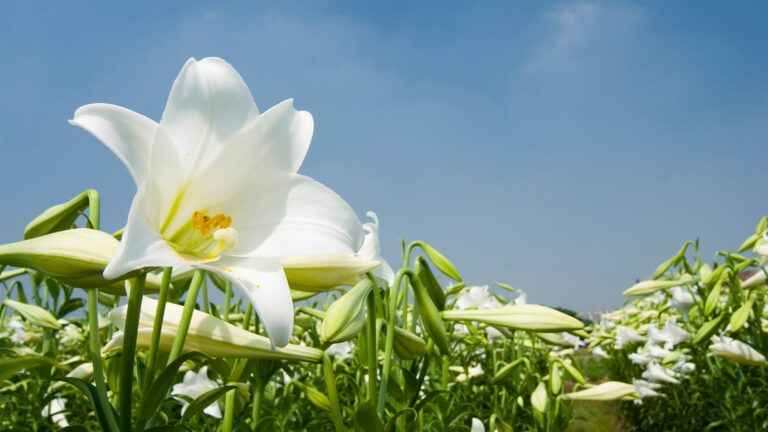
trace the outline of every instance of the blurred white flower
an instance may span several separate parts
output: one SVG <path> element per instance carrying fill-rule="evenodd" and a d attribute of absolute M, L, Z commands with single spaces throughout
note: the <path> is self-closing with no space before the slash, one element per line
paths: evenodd
<path fill-rule="evenodd" d="M 457 376 L 456 382 L 464 382 L 469 379 L 477 377 L 483 375 L 484 373 L 482 366 L 478 364 L 475 366 L 471 366 L 467 369 L 467 373 L 462 373 Z"/>
<path fill-rule="evenodd" d="M 649 363 L 652 359 L 649 353 L 643 350 L 642 352 L 639 351 L 635 353 L 629 354 L 628 357 L 632 363 L 641 365 L 645 365 Z"/>
<path fill-rule="evenodd" d="M 41 415 L 46 418 L 50 416 L 52 420 L 55 424 L 61 428 L 69 427 L 69 424 L 64 413 L 66 402 L 66 400 L 62 398 L 55 398 L 50 401 L 48 405 L 44 406 L 41 412 Z"/>
<path fill-rule="evenodd" d="M 713 336 L 713 342 L 709 347 L 710 353 L 715 356 L 724 358 L 739 363 L 750 365 L 756 365 L 768 366 L 768 362 L 763 354 L 760 353 L 746 343 L 724 336 Z"/>
<path fill-rule="evenodd" d="M 485 432 L 486 430 L 484 425 L 480 419 L 478 418 L 472 418 L 471 428 L 471 432 Z"/>
<path fill-rule="evenodd" d="M 351 352 L 353 347 L 350 341 L 347 341 L 339 343 L 333 344 L 325 350 L 325 354 L 329 356 L 338 358 L 342 359 L 346 359 L 351 357 Z"/>
<path fill-rule="evenodd" d="M 14 316 L 6 324 L 7 329 L 11 331 L 11 336 L 10 338 L 11 342 L 17 345 L 22 345 L 26 340 L 26 334 L 24 328 L 24 324 L 18 317 Z"/>
<path fill-rule="evenodd" d="M 616 327 L 615 347 L 619 349 L 623 348 L 627 344 L 635 342 L 642 342 L 646 341 L 646 338 L 638 334 L 635 330 L 631 328 L 626 326 L 621 325 Z"/>
<path fill-rule="evenodd" d="M 592 354 L 598 357 L 603 358 L 609 358 L 609 356 L 606 352 L 601 346 L 597 346 L 592 350 Z"/>
<path fill-rule="evenodd" d="M 669 301 L 670 306 L 680 311 L 686 320 L 688 312 L 696 303 L 696 301 L 692 294 L 684 287 L 681 286 L 671 287 L 670 292 L 672 297 Z"/>
<path fill-rule="evenodd" d="M 67 346 L 71 345 L 83 340 L 84 336 L 80 328 L 72 324 L 67 324 L 57 335 L 60 343 Z"/>
<path fill-rule="evenodd" d="M 208 378 L 207 370 L 207 366 L 203 366 L 198 373 L 187 371 L 184 376 L 183 382 L 173 386 L 172 393 L 173 396 L 187 396 L 193 400 L 207 392 L 216 388 L 221 387 L 219 383 Z M 218 418 L 223 417 L 217 400 L 203 410 L 203 412 L 213 417 Z M 190 404 L 181 397 L 174 397 L 183 404 L 182 416 Z"/>
<path fill-rule="evenodd" d="M 636 389 L 637 393 L 641 398 L 652 397 L 656 397 L 661 395 L 655 391 L 661 387 L 661 385 L 644 380 L 633 379 L 633 383 Z"/>
<path fill-rule="evenodd" d="M 659 329 L 652 325 L 648 325 L 647 332 L 649 340 L 654 343 L 663 343 L 665 349 L 673 349 L 675 345 L 688 339 L 692 336 L 686 331 L 676 324 L 676 318 L 671 318 L 666 321 L 663 329 Z"/>
<path fill-rule="evenodd" d="M 579 337 L 566 332 L 564 332 L 560 334 L 563 338 L 564 342 L 568 344 L 573 346 L 574 349 L 578 349 L 583 346 L 585 345 L 585 341 L 580 338 Z"/>
<path fill-rule="evenodd" d="M 494 308 L 502 306 L 500 302 L 489 292 L 489 286 L 473 286 L 461 292 L 456 302 L 456 308 L 460 310 L 465 310 L 470 308 L 485 309 Z"/>
<path fill-rule="evenodd" d="M 656 345 L 647 345 L 647 351 L 649 356 L 659 360 L 666 358 L 667 356 L 671 354 L 670 350 L 660 347 Z"/>
<path fill-rule="evenodd" d="M 520 294 L 513 300 L 513 304 L 518 305 L 522 305 L 527 304 L 527 295 L 525 292 L 521 291 L 520 290 Z"/>
<path fill-rule="evenodd" d="M 647 366 L 647 370 L 643 372 L 642 377 L 647 380 L 657 382 L 664 382 L 672 384 L 677 384 L 680 382 L 673 376 L 674 372 L 671 370 L 664 367 L 655 361 L 651 361 Z"/>

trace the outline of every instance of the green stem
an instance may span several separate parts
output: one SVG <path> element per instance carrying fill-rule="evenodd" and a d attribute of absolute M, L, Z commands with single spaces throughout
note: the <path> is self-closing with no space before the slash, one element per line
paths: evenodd
<path fill-rule="evenodd" d="M 389 296 L 388 303 L 389 309 L 387 319 L 387 332 L 385 342 L 384 361 L 383 361 L 381 382 L 379 388 L 379 393 L 377 407 L 377 411 L 380 416 L 383 414 L 386 398 L 386 391 L 390 373 L 391 362 L 393 355 L 395 317 L 398 304 L 398 296 L 400 285 L 404 275 L 410 272 L 408 269 L 400 269 L 396 275 Z"/>
<path fill-rule="evenodd" d="M 122 431 L 131 431 L 131 419 L 133 379 L 135 362 L 136 342 L 142 298 L 145 282 L 146 274 L 142 274 L 131 280 L 131 286 L 125 323 L 122 353 L 121 372 L 120 378 L 119 407 L 121 427 Z"/>
<path fill-rule="evenodd" d="M 263 388 L 261 380 L 262 379 L 257 377 L 254 384 L 254 388 L 252 406 L 252 425 L 255 429 L 257 427 L 259 420 L 260 409 L 262 398 L 262 394 Z"/>
<path fill-rule="evenodd" d="M 329 401 L 331 406 L 331 414 L 336 432 L 340 432 L 344 431 L 344 427 L 340 404 L 336 383 L 335 375 L 333 369 L 333 365 L 328 356 L 323 356 L 323 367 Z"/>
<path fill-rule="evenodd" d="M 369 295 L 367 301 L 367 315 L 368 323 L 367 327 L 368 367 L 368 398 L 374 406 L 377 406 L 376 398 L 377 390 L 377 385 L 376 385 L 378 364 L 377 357 L 376 307 L 376 298 L 378 289 L 378 285 L 374 276 L 369 271 L 368 277 L 374 286 Z"/>
<path fill-rule="evenodd" d="M 223 314 L 223 318 L 225 321 L 229 321 L 229 316 L 231 303 L 232 289 L 232 284 L 230 280 L 225 281 L 225 301 Z"/>
<path fill-rule="evenodd" d="M 158 301 L 153 325 L 152 338 L 150 344 L 144 380 L 144 388 L 148 388 L 154 379 L 154 375 L 157 359 L 159 342 L 162 329 L 164 313 L 168 295 L 168 291 L 170 284 L 172 272 L 172 268 L 167 267 L 163 269 L 160 291 L 159 290 Z"/>
<path fill-rule="evenodd" d="M 201 283 L 202 291 L 202 310 L 206 313 L 210 313 L 210 307 L 208 299 L 207 281 L 206 281 L 204 277 Z"/>
<path fill-rule="evenodd" d="M 248 330 L 249 330 L 250 324 L 251 319 L 253 311 L 253 306 L 251 302 L 249 301 L 246 306 L 246 308 L 243 320 L 243 329 Z"/>
<path fill-rule="evenodd" d="M 233 389 L 227 392 L 225 398 L 225 409 L 223 421 L 222 426 L 222 432 L 230 432 L 232 431 L 234 415 L 234 407 L 236 391 L 237 390 Z"/>
<path fill-rule="evenodd" d="M 188 330 L 192 315 L 195 309 L 196 298 L 203 278 L 203 270 L 196 270 L 194 274 L 185 300 L 183 312 L 172 347 L 168 360 L 168 364 L 172 363 L 180 355 L 182 351 Z"/>
<path fill-rule="evenodd" d="M 87 290 L 88 294 L 88 310 L 89 330 L 91 357 L 94 373 L 94 378 L 97 394 L 101 408 L 106 408 L 103 414 L 107 421 L 109 430 L 115 432 L 119 431 L 118 425 L 108 399 L 101 358 L 101 354 L 97 306 L 98 296 L 98 290 L 96 288 Z"/>

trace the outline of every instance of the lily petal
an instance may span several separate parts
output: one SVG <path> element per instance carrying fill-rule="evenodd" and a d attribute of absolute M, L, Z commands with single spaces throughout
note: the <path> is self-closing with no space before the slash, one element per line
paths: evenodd
<path fill-rule="evenodd" d="M 137 186 L 144 182 L 148 174 L 150 150 L 157 126 L 156 122 L 142 115 L 122 107 L 115 105 L 97 103 L 83 106 L 77 109 L 70 124 L 83 128 L 99 140 L 117 156 L 125 165 Z"/>
<path fill-rule="evenodd" d="M 188 264 L 179 255 L 172 250 L 168 243 L 164 240 L 153 226 L 155 225 L 148 214 L 148 209 L 155 207 L 152 202 L 157 193 L 152 193 L 152 183 L 141 185 L 134 198 L 130 211 L 124 234 L 117 251 L 104 270 L 104 278 L 113 279 L 131 271 L 144 267 L 157 266 L 183 267 Z"/>
<path fill-rule="evenodd" d="M 285 347 L 289 342 L 292 334 L 294 318 L 293 303 L 288 283 L 278 258 L 258 258 L 224 257 L 211 265 L 204 265 L 200 266 L 232 281 L 251 301 L 273 344 L 279 347 Z"/>
<path fill-rule="evenodd" d="M 311 178 L 292 173 L 270 173 L 269 175 L 252 177 L 250 186 L 235 197 L 214 207 L 218 211 L 231 216 L 239 235 L 238 244 L 232 255 L 275 257 L 336 253 L 355 253 L 363 242 L 363 229 L 353 209 L 333 191 Z"/>
<path fill-rule="evenodd" d="M 188 165 L 192 166 L 209 149 L 221 144 L 231 135 L 239 130 L 247 123 L 259 114 L 247 85 L 233 67 L 220 58 L 205 58 L 199 61 L 191 58 L 186 63 L 174 83 L 160 123 L 169 133 Z"/>

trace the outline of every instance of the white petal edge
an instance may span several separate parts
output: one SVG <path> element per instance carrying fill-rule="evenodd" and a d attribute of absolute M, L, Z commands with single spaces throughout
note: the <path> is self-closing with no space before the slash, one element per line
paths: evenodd
<path fill-rule="evenodd" d="M 251 177 L 249 186 L 232 199 L 210 208 L 214 211 L 232 216 L 232 225 L 238 232 L 238 245 L 231 255 L 241 255 L 255 257 L 277 257 L 337 253 L 355 254 L 363 243 L 362 227 L 353 209 L 336 193 L 322 184 L 306 176 L 288 173 L 269 173 Z"/>
<path fill-rule="evenodd" d="M 93 135 L 115 154 L 125 165 L 132 177 L 137 187 L 146 180 L 149 170 L 149 158 L 152 144 L 157 126 L 156 122 L 138 113 L 116 105 L 97 103 L 83 106 L 77 109 L 72 119 L 68 123 L 82 128 Z"/>
<path fill-rule="evenodd" d="M 253 258 L 228 256 L 221 259 L 217 262 L 198 266 L 228 279 L 248 297 L 252 304 L 273 344 L 278 347 L 285 347 L 289 342 L 292 334 L 294 319 L 293 303 L 287 280 L 279 259 L 275 258 Z"/>
<path fill-rule="evenodd" d="M 139 188 L 132 203 L 124 233 L 117 251 L 108 264 L 103 273 L 104 277 L 108 279 L 116 278 L 136 269 L 159 266 L 170 267 L 176 267 L 188 265 L 180 256 L 173 251 L 169 245 L 160 235 L 154 227 L 155 225 L 148 216 L 148 210 L 153 207 L 151 201 L 154 194 L 151 190 L 151 184 L 143 184 Z"/>

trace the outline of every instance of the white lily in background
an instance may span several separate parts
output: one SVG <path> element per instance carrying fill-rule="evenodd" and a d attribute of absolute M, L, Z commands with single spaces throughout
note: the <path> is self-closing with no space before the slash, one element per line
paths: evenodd
<path fill-rule="evenodd" d="M 676 345 L 691 338 L 690 334 L 679 326 L 676 322 L 676 318 L 671 318 L 666 321 L 663 329 L 659 329 L 652 325 L 648 325 L 647 332 L 650 343 L 664 343 L 664 348 L 670 350 Z"/>
<path fill-rule="evenodd" d="M 461 292 L 456 301 L 456 308 L 460 310 L 465 310 L 470 308 L 485 309 L 494 308 L 502 306 L 500 302 L 489 292 L 489 286 L 473 286 Z"/>
<path fill-rule="evenodd" d="M 11 333 L 10 339 L 13 344 L 20 345 L 26 341 L 27 337 L 24 328 L 24 324 L 19 318 L 14 316 L 7 322 L 6 327 Z"/>
<path fill-rule="evenodd" d="M 471 432 L 485 432 L 486 430 L 484 425 L 482 421 L 478 418 L 472 418 L 471 425 Z"/>
<path fill-rule="evenodd" d="M 221 387 L 219 383 L 208 378 L 207 370 L 207 366 L 203 366 L 198 373 L 191 371 L 187 371 L 184 376 L 182 382 L 174 385 L 172 391 L 172 396 L 187 396 L 193 400 L 209 391 Z M 205 408 L 202 412 L 220 420 L 222 416 L 218 401 L 215 401 Z M 183 398 L 177 397 L 175 398 L 182 403 L 182 415 L 185 413 L 190 403 Z"/>
<path fill-rule="evenodd" d="M 140 268 L 164 266 L 179 269 L 194 267 L 208 270 L 228 279 L 248 296 L 274 344 L 284 347 L 290 339 L 293 326 L 293 302 L 280 258 L 332 253 L 355 254 L 363 243 L 362 227 L 354 212 L 346 202 L 325 186 L 297 173 L 308 149 L 313 131 L 313 121 L 310 113 L 295 110 L 290 99 L 260 114 L 245 83 L 235 69 L 219 57 L 200 60 L 189 59 L 174 83 L 160 123 L 119 106 L 104 104 L 87 105 L 78 109 L 71 123 L 87 130 L 101 141 L 123 161 L 136 183 L 137 189 L 119 248 L 104 271 L 104 277 L 111 279 Z"/>
<path fill-rule="evenodd" d="M 348 341 L 333 344 L 324 351 L 326 355 L 334 357 L 341 359 L 347 359 L 351 357 L 352 343 Z"/>
<path fill-rule="evenodd" d="M 656 390 L 660 389 L 662 385 L 644 380 L 633 379 L 633 383 L 636 389 L 637 394 L 642 398 L 653 397 L 657 397 L 661 395 Z"/>
<path fill-rule="evenodd" d="M 636 342 L 642 342 L 647 341 L 645 337 L 640 335 L 633 329 L 629 327 L 621 325 L 616 327 L 615 347 L 619 349 L 623 348 L 626 344 Z"/>
<path fill-rule="evenodd" d="M 60 428 L 64 428 L 69 426 L 69 424 L 64 413 L 66 403 L 66 399 L 60 398 L 54 398 L 45 406 L 42 408 L 41 415 L 46 418 L 50 416 L 52 421 Z"/>
<path fill-rule="evenodd" d="M 601 346 L 597 346 L 592 350 L 592 354 L 600 358 L 602 358 L 606 359 L 610 357 L 607 353 Z"/>
<path fill-rule="evenodd" d="M 657 382 L 664 382 L 672 384 L 679 384 L 679 381 L 673 376 L 674 372 L 668 369 L 656 362 L 653 361 L 648 364 L 646 371 L 643 372 L 642 377 L 647 380 Z"/>
<path fill-rule="evenodd" d="M 374 261 L 380 261 L 380 265 L 372 270 L 372 273 L 379 279 L 391 286 L 394 282 L 394 272 L 390 265 L 381 257 L 381 249 L 379 235 L 379 220 L 377 215 L 373 211 L 369 211 L 365 214 L 374 221 L 365 223 L 361 226 L 365 232 L 364 242 L 358 253 L 358 257 L 365 260 Z"/>
<path fill-rule="evenodd" d="M 739 363 L 756 366 L 768 366 L 768 362 L 764 356 L 752 347 L 745 343 L 726 336 L 715 336 L 712 338 L 713 342 L 709 347 L 710 353 L 715 356 L 724 358 Z"/>

